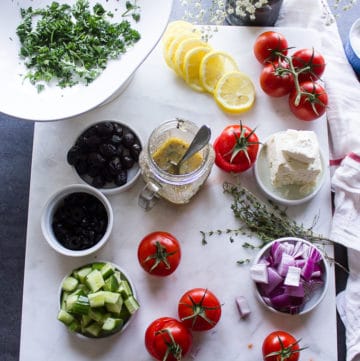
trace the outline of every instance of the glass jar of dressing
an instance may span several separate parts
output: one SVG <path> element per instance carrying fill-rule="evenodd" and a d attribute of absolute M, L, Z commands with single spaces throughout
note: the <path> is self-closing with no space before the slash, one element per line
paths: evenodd
<path fill-rule="evenodd" d="M 190 121 L 179 119 L 175 119 L 166 122 L 162 124 L 151 133 L 147 144 L 140 154 L 139 161 L 141 172 L 146 184 L 139 196 L 138 204 L 145 209 L 149 209 L 153 207 L 158 199 L 162 198 L 174 204 L 183 204 L 188 203 L 193 196 L 198 192 L 210 174 L 214 161 L 215 155 L 211 144 L 207 144 L 204 148 L 182 163 L 179 168 L 172 164 L 177 163 L 185 152 L 193 139 L 199 128 L 196 124 Z"/>

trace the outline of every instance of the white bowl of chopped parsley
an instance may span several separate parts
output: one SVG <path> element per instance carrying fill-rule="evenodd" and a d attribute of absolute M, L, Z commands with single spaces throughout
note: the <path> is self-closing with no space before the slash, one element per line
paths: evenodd
<path fill-rule="evenodd" d="M 5 56 L 0 57 L 0 75 L 3 87 L 0 91 L 0 111 L 14 117 L 36 121 L 45 121 L 58 120 L 77 116 L 97 107 L 118 94 L 157 43 L 166 25 L 171 9 L 171 1 L 159 0 L 156 7 L 144 0 L 119 1 L 102 3 L 95 0 L 38 1 L 30 3 L 25 0 L 0 2 L 0 39 Z"/>

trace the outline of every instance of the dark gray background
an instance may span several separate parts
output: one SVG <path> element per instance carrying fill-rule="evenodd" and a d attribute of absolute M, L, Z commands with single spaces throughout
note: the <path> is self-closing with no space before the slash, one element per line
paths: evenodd
<path fill-rule="evenodd" d="M 19 352 L 23 278 L 28 204 L 34 123 L 13 118 L 0 113 L 0 217 L 1 221 L 0 234 L 0 262 L 1 266 L 0 279 L 1 298 L 0 325 L 0 361 L 15 361 L 19 359 Z M 340 15 L 337 20 L 341 39 L 345 42 L 351 25 L 360 15 L 360 2 L 353 9 Z M 344 327 L 338 318 L 338 361 L 345 361 L 345 344 Z M 176 0 L 175 1 L 171 19 L 178 19 L 183 17 L 183 10 Z M 344 272 L 337 272 L 337 292 L 345 287 L 346 279 Z M 346 264 L 346 250 L 341 247 L 336 247 L 336 257 L 342 264 Z M 36 361 L 36 354 L 33 359 L 28 361 Z"/>

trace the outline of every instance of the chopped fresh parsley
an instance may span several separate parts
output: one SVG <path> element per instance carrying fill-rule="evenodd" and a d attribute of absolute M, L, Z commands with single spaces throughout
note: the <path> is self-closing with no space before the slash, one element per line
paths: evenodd
<path fill-rule="evenodd" d="M 81 82 L 87 85 L 97 78 L 106 67 L 109 59 L 116 59 L 141 38 L 139 32 L 133 29 L 129 21 L 124 20 L 119 23 L 110 23 L 107 19 L 113 17 L 112 13 L 106 11 L 102 5 L 98 3 L 91 9 L 87 0 L 77 0 L 73 6 L 54 1 L 44 9 L 35 9 L 31 7 L 21 10 L 22 23 L 17 27 L 17 34 L 21 43 L 20 56 L 29 70 L 25 77 L 41 91 L 44 87 L 44 83 L 55 81 L 61 88 L 70 87 Z"/>

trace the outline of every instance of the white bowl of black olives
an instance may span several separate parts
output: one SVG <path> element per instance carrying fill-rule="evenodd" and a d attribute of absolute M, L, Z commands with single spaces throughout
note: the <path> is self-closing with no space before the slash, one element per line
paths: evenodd
<path fill-rule="evenodd" d="M 127 125 L 118 121 L 110 120 L 105 120 L 91 125 L 82 132 L 77 138 L 74 144 L 67 152 L 67 163 L 72 166 L 81 180 L 96 188 L 105 194 L 114 194 L 129 189 L 136 181 L 140 175 L 140 170 L 138 162 L 139 155 L 142 149 L 142 142 L 140 137 L 134 129 Z"/>
<path fill-rule="evenodd" d="M 56 251 L 64 255 L 77 257 L 89 255 L 99 250 L 108 241 L 112 231 L 113 225 L 113 211 L 109 200 L 98 190 L 86 184 L 73 184 L 60 189 L 51 196 L 44 207 L 41 220 L 41 226 L 44 237 L 50 246 Z"/>

